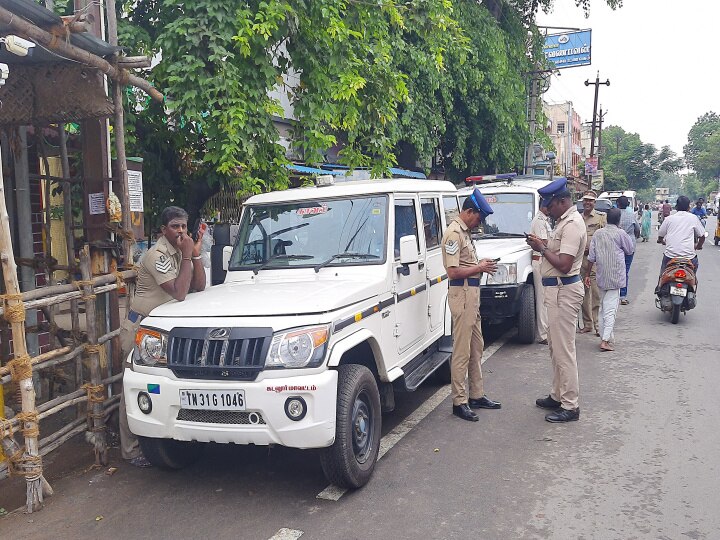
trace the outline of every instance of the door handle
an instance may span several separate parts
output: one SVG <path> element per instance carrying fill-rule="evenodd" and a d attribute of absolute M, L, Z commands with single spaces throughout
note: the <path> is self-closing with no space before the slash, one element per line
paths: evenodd
<path fill-rule="evenodd" d="M 421 270 L 423 269 L 425 265 L 424 262 L 420 261 L 418 263 L 418 269 Z"/>

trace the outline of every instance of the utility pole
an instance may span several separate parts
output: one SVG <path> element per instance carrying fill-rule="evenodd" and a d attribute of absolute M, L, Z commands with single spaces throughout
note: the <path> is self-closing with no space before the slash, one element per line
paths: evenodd
<path fill-rule="evenodd" d="M 525 159 L 523 171 L 523 174 L 528 174 L 528 169 L 532 169 L 533 144 L 535 139 L 536 125 L 536 115 L 538 91 L 538 73 L 531 73 L 531 79 L 529 107 L 529 112 L 528 116 L 529 120 L 529 125 L 530 137 L 528 145 L 526 146 Z"/>
<path fill-rule="evenodd" d="M 602 128 L 604 117 L 608 111 L 603 112 L 602 106 L 600 106 L 600 110 L 598 120 L 599 125 L 598 134 L 598 153 L 597 151 L 598 159 L 598 171 L 600 168 L 600 161 L 602 149 Z"/>
<path fill-rule="evenodd" d="M 608 78 L 605 82 L 600 82 L 599 77 L 599 70 L 596 75 L 596 79 L 593 83 L 587 80 L 583 83 L 587 86 L 594 85 L 595 89 L 594 96 L 593 114 L 591 132 L 591 143 L 590 156 L 591 158 L 595 156 L 595 138 L 597 123 L 597 112 L 598 102 L 599 86 L 604 85 L 609 86 L 610 82 Z M 592 175 L 588 175 L 587 183 L 589 188 L 592 188 Z"/>

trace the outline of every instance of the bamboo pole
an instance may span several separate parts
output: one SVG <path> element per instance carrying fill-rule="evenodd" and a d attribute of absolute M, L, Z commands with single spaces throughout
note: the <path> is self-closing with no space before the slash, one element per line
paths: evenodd
<path fill-rule="evenodd" d="M 129 84 L 142 90 L 157 101 L 162 102 L 164 96 L 147 81 L 111 64 L 105 60 L 81 48 L 75 46 L 61 38 L 36 26 L 17 16 L 7 9 L 0 7 L 0 23 L 6 25 L 8 30 L 21 34 L 25 37 L 40 44 L 64 57 L 98 69 L 113 80 L 119 79 L 124 80 Z"/>
<path fill-rule="evenodd" d="M 15 468 L 25 476 L 27 485 L 26 509 L 29 513 L 42 506 L 44 493 L 51 494 L 50 489 L 42 474 L 42 461 L 38 451 L 38 437 L 39 433 L 35 403 L 35 393 L 32 378 L 32 371 L 25 338 L 25 311 L 22 304 L 17 276 L 17 268 L 14 259 L 8 215 L 5 200 L 3 173 L 0 165 L 0 257 L 7 294 L 6 299 L 6 318 L 11 324 L 13 339 L 14 359 L 12 363 L 13 378 L 18 379 L 21 395 L 21 404 L 23 419 L 23 434 L 25 438 L 25 448 L 20 456 L 20 448 L 12 448 L 18 444 L 10 437 L 4 437 L 1 442 L 5 454 L 11 457 Z"/>
<path fill-rule="evenodd" d="M 86 326 L 88 342 L 87 349 L 89 359 L 91 380 L 88 392 L 90 399 L 92 412 L 88 415 L 90 422 L 90 429 L 94 434 L 95 456 L 95 466 L 107 465 L 107 448 L 105 432 L 105 426 L 103 421 L 102 406 L 104 395 L 102 384 L 100 350 L 101 345 L 98 344 L 96 309 L 96 301 L 91 280 L 91 263 L 89 246 L 85 245 L 80 253 L 80 264 L 82 275 L 84 281 Z"/>

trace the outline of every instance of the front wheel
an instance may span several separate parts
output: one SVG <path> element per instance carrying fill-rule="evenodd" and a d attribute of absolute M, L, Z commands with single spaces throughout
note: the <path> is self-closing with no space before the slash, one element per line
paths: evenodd
<path fill-rule="evenodd" d="M 517 319 L 518 333 L 517 338 L 520 343 L 529 344 L 534 342 L 536 333 L 536 310 L 534 288 L 532 285 L 527 285 L 522 289 L 520 300 L 520 307 Z"/>
<path fill-rule="evenodd" d="M 675 303 L 672 307 L 671 318 L 671 323 L 673 324 L 677 324 L 679 320 L 680 310 L 680 305 Z"/>
<path fill-rule="evenodd" d="M 179 441 L 173 439 L 138 437 L 141 450 L 149 462 L 158 467 L 164 469 L 178 470 L 186 467 L 197 461 L 201 456 L 204 450 L 204 444 L 196 442 Z"/>
<path fill-rule="evenodd" d="M 341 487 L 350 488 L 360 488 L 368 482 L 372 474 L 378 456 L 381 430 L 381 411 L 379 394 L 376 381 L 372 373 L 364 366 L 351 364 L 338 367 L 338 384 L 335 443 L 321 451 L 321 464 L 328 481 Z"/>

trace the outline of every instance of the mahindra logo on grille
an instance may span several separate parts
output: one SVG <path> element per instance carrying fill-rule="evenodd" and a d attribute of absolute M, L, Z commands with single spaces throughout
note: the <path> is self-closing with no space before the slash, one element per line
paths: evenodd
<path fill-rule="evenodd" d="M 215 328 L 209 332 L 208 339 L 223 339 L 228 337 L 231 331 L 227 328 Z"/>
<path fill-rule="evenodd" d="M 221 376 L 224 377 L 228 377 L 230 375 L 229 371 L 225 370 L 224 369 L 221 373 Z"/>

